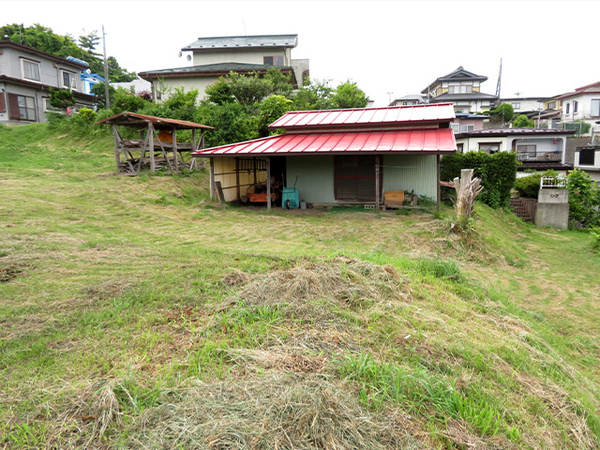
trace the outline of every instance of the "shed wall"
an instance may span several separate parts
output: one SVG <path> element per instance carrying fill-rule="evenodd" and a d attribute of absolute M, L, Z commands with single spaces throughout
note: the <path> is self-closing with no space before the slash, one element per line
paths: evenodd
<path fill-rule="evenodd" d="M 437 160 L 436 155 L 385 155 L 383 158 L 383 192 L 390 190 L 395 190 L 414 191 L 416 195 L 425 196 L 437 200 Z"/>
<path fill-rule="evenodd" d="M 320 156 L 289 156 L 286 160 L 286 173 L 287 183 L 291 188 L 298 177 L 296 185 L 298 191 L 299 199 L 311 203 L 335 203 L 334 190 L 334 181 L 333 177 L 334 169 L 334 160 L 333 156 L 318 155 Z"/>

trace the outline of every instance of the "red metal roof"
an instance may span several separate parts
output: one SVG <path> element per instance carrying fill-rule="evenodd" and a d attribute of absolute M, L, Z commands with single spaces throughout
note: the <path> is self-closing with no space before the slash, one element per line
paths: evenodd
<path fill-rule="evenodd" d="M 379 108 L 369 108 L 334 110 L 293 111 L 287 113 L 270 125 L 270 128 L 284 128 L 288 130 L 308 128 L 340 128 L 352 126 L 355 130 L 357 126 L 386 126 L 407 123 L 413 125 L 417 122 L 430 122 L 451 121 L 455 118 L 454 109 L 451 103 L 417 105 Z"/>
<path fill-rule="evenodd" d="M 283 134 L 245 142 L 226 145 L 202 150 L 192 153 L 195 156 L 239 156 L 311 154 L 382 153 L 451 153 L 456 151 L 456 143 L 453 131 L 449 128 L 439 129 L 381 131 L 316 132 L 306 133 Z"/>

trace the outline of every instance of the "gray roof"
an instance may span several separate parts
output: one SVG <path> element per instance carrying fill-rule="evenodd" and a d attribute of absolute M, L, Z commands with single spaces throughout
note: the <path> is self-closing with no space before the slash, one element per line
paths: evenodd
<path fill-rule="evenodd" d="M 137 73 L 142 79 L 153 79 L 162 76 L 172 77 L 203 76 L 225 75 L 232 71 L 240 73 L 251 72 L 264 72 L 272 68 L 276 68 L 285 71 L 290 71 L 293 69 L 288 66 L 281 66 L 257 64 L 235 63 L 220 63 L 214 64 L 191 66 L 177 68 L 153 70 Z"/>
<path fill-rule="evenodd" d="M 219 49 L 254 48 L 272 48 L 277 47 L 292 48 L 297 46 L 297 34 L 291 34 L 287 35 L 270 35 L 248 36 L 203 37 L 200 37 L 194 42 L 183 48 L 182 51 L 196 50 Z"/>
<path fill-rule="evenodd" d="M 542 129 L 530 128 L 505 128 L 495 129 L 489 128 L 487 129 L 477 130 L 469 132 L 459 133 L 455 134 L 457 139 L 465 137 L 484 137 L 488 136 L 493 137 L 502 137 L 518 135 L 524 136 L 567 135 L 575 134 L 575 130 Z"/>
<path fill-rule="evenodd" d="M 479 81 L 483 82 L 489 79 L 485 76 L 475 74 L 466 70 L 460 65 L 456 70 L 444 76 L 438 78 L 433 82 L 428 85 L 421 93 L 426 94 L 428 90 L 434 85 L 441 82 L 446 81 Z"/>
<path fill-rule="evenodd" d="M 496 100 L 499 98 L 494 95 L 477 92 L 471 92 L 473 93 L 455 94 L 451 94 L 445 93 L 431 99 L 432 102 L 449 102 L 465 100 Z"/>

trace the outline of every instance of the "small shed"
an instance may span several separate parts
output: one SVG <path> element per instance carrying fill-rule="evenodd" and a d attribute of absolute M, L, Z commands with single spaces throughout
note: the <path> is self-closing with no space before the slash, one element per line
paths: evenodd
<path fill-rule="evenodd" d="M 397 107 L 289 112 L 270 125 L 271 129 L 285 131 L 274 136 L 196 151 L 191 156 L 210 158 L 211 178 L 211 193 L 226 201 L 248 201 L 258 188 L 263 195 L 259 197 L 269 207 L 283 199 L 286 188 L 297 190 L 299 200 L 314 204 L 345 205 L 353 204 L 379 208 L 393 196 L 392 202 L 403 203 L 404 193 L 425 196 L 439 202 L 439 172 L 441 155 L 456 152 L 456 142 L 450 124 L 455 118 L 453 104 L 428 104 Z"/>
<path fill-rule="evenodd" d="M 115 154 L 117 173 L 134 176 L 140 173 L 142 169 L 148 169 L 153 173 L 158 169 L 166 168 L 171 173 L 179 172 L 182 168 L 193 169 L 196 160 L 189 157 L 185 158 L 183 153 L 198 152 L 204 148 L 204 131 L 215 129 L 209 126 L 187 121 L 164 118 L 129 112 L 124 112 L 96 122 L 96 124 L 112 125 L 115 147 Z M 140 139 L 124 139 L 119 132 L 118 126 L 130 127 L 139 130 Z M 177 134 L 178 130 L 192 130 L 192 143 L 179 142 Z"/>

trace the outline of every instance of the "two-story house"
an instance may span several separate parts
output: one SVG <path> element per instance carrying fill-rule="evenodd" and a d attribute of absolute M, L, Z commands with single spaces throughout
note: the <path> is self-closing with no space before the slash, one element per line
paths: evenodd
<path fill-rule="evenodd" d="M 578 88 L 573 92 L 556 97 L 562 103 L 561 116 L 561 121 L 565 124 L 577 121 L 583 121 L 589 123 L 591 127 L 587 135 L 600 133 L 600 81 Z"/>
<path fill-rule="evenodd" d="M 49 88 L 68 89 L 73 92 L 76 102 L 75 109 L 82 107 L 92 107 L 95 97 L 84 93 L 83 84 L 81 80 L 81 72 L 87 69 L 87 65 L 80 62 L 64 59 L 30 47 L 9 41 L 0 41 L 0 123 L 15 124 L 46 121 L 46 112 L 52 109 L 49 103 Z"/>
<path fill-rule="evenodd" d="M 481 92 L 481 84 L 488 79 L 487 76 L 477 75 L 464 69 L 461 65 L 458 69 L 444 76 L 438 78 L 424 89 L 420 92 L 427 98 L 426 103 L 441 103 L 452 102 L 456 113 L 476 113 L 493 108 L 499 97 Z"/>
<path fill-rule="evenodd" d="M 152 89 L 155 100 L 164 100 L 176 88 L 183 87 L 185 91 L 198 89 L 200 99 L 204 98 L 204 94 L 206 87 L 215 82 L 232 71 L 243 74 L 255 72 L 261 74 L 274 67 L 278 68 L 284 73 L 291 75 L 293 86 L 302 85 L 303 81 L 309 77 L 309 59 L 293 60 L 291 56 L 291 50 L 297 46 L 298 37 L 295 33 L 290 35 L 231 36 L 223 37 L 202 37 L 181 49 L 182 52 L 191 52 L 192 66 L 177 68 L 146 71 L 139 73 L 140 77 L 152 83 Z"/>

